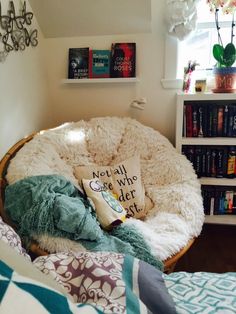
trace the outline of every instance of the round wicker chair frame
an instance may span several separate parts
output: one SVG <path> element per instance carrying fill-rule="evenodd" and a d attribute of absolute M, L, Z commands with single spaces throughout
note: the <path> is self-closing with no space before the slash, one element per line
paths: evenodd
<path fill-rule="evenodd" d="M 5 222 L 10 225 L 15 229 L 16 228 L 7 215 L 4 209 L 4 199 L 5 189 L 7 185 L 7 181 L 6 181 L 5 177 L 10 160 L 14 157 L 17 152 L 22 148 L 24 144 L 30 141 L 37 133 L 34 133 L 24 138 L 19 141 L 9 149 L 0 162 L 0 215 Z M 174 271 L 174 268 L 179 259 L 187 252 L 192 245 L 195 239 L 191 239 L 187 244 L 187 245 L 174 255 L 170 257 L 164 261 L 164 269 L 165 273 L 170 273 Z M 30 251 L 36 256 L 48 255 L 49 253 L 41 249 L 36 242 L 32 242 L 30 247 Z"/>

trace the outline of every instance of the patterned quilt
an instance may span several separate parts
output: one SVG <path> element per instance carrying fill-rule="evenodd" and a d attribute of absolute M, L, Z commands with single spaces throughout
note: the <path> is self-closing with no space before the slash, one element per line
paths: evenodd
<path fill-rule="evenodd" d="M 171 295 L 176 305 L 177 313 L 182 314 L 236 314 L 236 273 L 227 273 L 221 274 L 202 272 L 191 273 L 181 272 L 177 272 L 169 275 L 164 275 L 164 280 L 169 292 Z"/>
<path fill-rule="evenodd" d="M 146 313 L 171 314 L 177 313 L 172 299 L 168 293 L 162 277 L 162 272 L 150 265 L 131 256 L 116 253 L 98 252 L 94 253 L 88 252 L 82 252 L 80 253 L 60 253 L 39 257 L 34 261 L 34 265 L 44 273 L 48 274 L 65 287 L 67 291 L 73 298 L 75 303 L 82 303 L 89 304 L 95 307 L 103 313 L 118 313 L 137 314 Z"/>
<path fill-rule="evenodd" d="M 194 273 L 178 272 L 167 275 L 146 263 L 130 256 L 116 253 L 84 252 L 76 253 L 59 253 L 37 258 L 33 264 L 22 247 L 20 239 L 13 229 L 0 219 L 0 314 L 15 313 L 16 308 L 18 313 L 31 314 L 33 307 L 35 313 L 54 313 L 58 314 L 77 313 L 118 313 L 137 314 L 142 313 L 175 314 L 231 314 L 236 313 L 236 273 L 227 273 L 221 274 L 201 272 Z M 45 280 L 52 277 L 58 282 L 56 291 L 52 289 L 56 281 L 51 280 L 50 287 L 46 286 Z M 62 294 L 63 286 L 66 290 L 73 302 Z M 35 265 L 39 270 L 48 275 L 42 281 L 41 274 L 33 265 Z M 40 276 L 35 277 L 36 270 Z M 9 263 L 16 266 L 9 267 Z M 15 267 L 21 274 L 20 276 Z"/>

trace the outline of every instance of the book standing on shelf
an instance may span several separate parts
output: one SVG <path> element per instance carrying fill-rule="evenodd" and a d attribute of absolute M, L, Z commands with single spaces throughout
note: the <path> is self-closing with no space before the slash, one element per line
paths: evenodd
<path fill-rule="evenodd" d="M 126 78 L 131 77 L 135 77 L 136 75 L 136 43 L 113 43 L 111 49 L 111 62 L 110 73 L 110 77 L 114 78 L 118 78 L 122 77 Z"/>
<path fill-rule="evenodd" d="M 226 104 L 220 105 L 212 103 L 206 104 L 204 103 L 192 102 L 190 103 L 185 103 L 183 113 L 184 111 L 184 119 L 183 130 L 182 135 L 188 137 L 236 137 L 236 104 Z"/>
<path fill-rule="evenodd" d="M 236 213 L 236 187 L 220 186 L 219 186 L 202 185 L 202 192 L 203 202 L 206 216 L 207 215 L 235 215 Z"/>
<path fill-rule="evenodd" d="M 176 136 L 176 147 L 178 152 L 182 152 L 191 163 L 201 184 L 204 210 L 206 215 L 216 217 L 207 217 L 205 223 L 215 223 L 232 224 L 236 225 L 236 99 L 235 95 L 225 94 L 214 94 L 208 93 L 199 95 L 195 94 L 186 95 L 183 93 L 177 95 Z"/>
<path fill-rule="evenodd" d="M 190 104 L 186 104 L 186 106 L 184 107 L 186 107 L 185 111 L 186 115 L 186 136 L 188 137 L 192 137 L 193 135 L 193 125 L 192 120 L 193 122 L 192 117 L 192 105 Z"/>
<path fill-rule="evenodd" d="M 229 116 L 229 112 L 228 105 L 226 105 L 224 106 L 223 119 L 223 132 L 222 136 L 227 136 L 228 132 L 228 126 Z"/>
<path fill-rule="evenodd" d="M 192 136 L 194 137 L 198 137 L 198 124 L 199 126 L 198 119 L 198 107 L 197 105 L 193 105 L 192 114 Z"/>
<path fill-rule="evenodd" d="M 89 48 L 71 48 L 69 49 L 69 53 L 68 78 L 71 79 L 79 79 L 88 78 L 89 76 Z"/>
<path fill-rule="evenodd" d="M 92 78 L 109 78 L 110 76 L 110 54 L 111 54 L 110 50 L 90 50 L 89 53 L 89 77 Z"/>
<path fill-rule="evenodd" d="M 236 178 L 236 146 L 212 146 L 214 145 L 209 146 L 203 145 L 205 146 L 198 145 L 192 146 L 194 145 L 183 145 L 182 152 L 192 164 L 198 177 L 204 177 L 227 178 Z"/>

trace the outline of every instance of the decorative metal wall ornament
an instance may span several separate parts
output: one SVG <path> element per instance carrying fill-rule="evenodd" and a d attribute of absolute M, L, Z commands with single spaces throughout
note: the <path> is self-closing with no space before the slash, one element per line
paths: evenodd
<path fill-rule="evenodd" d="M 26 2 L 24 2 L 20 15 L 16 15 L 13 1 L 9 1 L 9 6 L 8 15 L 2 15 L 2 11 L 1 2 L 0 3 L 0 42 L 3 46 L 3 50 L 0 53 L 0 62 L 4 61 L 9 52 L 14 51 L 23 51 L 27 47 L 31 46 L 35 47 L 38 43 L 38 38 L 37 40 L 38 33 L 37 29 L 32 30 L 28 30 L 27 27 L 31 25 L 33 17 L 33 12 L 26 12 Z"/>

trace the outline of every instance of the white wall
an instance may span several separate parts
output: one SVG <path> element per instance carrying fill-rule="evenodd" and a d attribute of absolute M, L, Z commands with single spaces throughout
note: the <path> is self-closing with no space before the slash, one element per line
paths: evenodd
<path fill-rule="evenodd" d="M 163 77 L 164 73 L 165 35 L 164 18 L 165 8 L 165 0 L 152 0 L 152 33 L 146 34 L 141 34 L 87 37 L 58 38 L 50 39 L 46 39 L 47 55 L 48 80 L 51 97 L 53 111 L 56 124 L 66 121 L 75 121 L 81 119 L 87 119 L 97 116 L 109 116 L 113 115 L 122 116 L 131 116 L 137 118 L 142 122 L 159 130 L 173 142 L 174 138 L 175 118 L 175 90 L 164 90 L 161 85 L 160 81 Z M 132 84 L 70 84 L 66 85 L 61 84 L 61 80 L 67 77 L 68 49 L 74 47 L 88 47 L 96 49 L 106 49 L 110 48 L 112 42 L 136 42 L 137 46 L 137 74 L 140 79 L 140 83 Z M 129 104 L 137 97 L 147 97 L 147 104 L 144 111 L 140 111 L 130 110 Z"/>
<path fill-rule="evenodd" d="M 152 0 L 152 33 L 143 34 L 65 38 L 45 39 L 39 33 L 39 45 L 35 48 L 28 48 L 23 52 L 11 52 L 5 62 L 0 64 L 0 159 L 8 148 L 18 140 L 34 131 L 59 124 L 66 121 L 75 121 L 81 119 L 87 119 L 97 116 L 131 116 L 150 126 L 159 130 L 173 142 L 175 130 L 175 90 L 163 90 L 160 81 L 164 76 L 165 33 L 164 22 L 165 0 Z M 68 48 L 73 47 L 83 47 L 87 46 L 98 49 L 110 48 L 111 43 L 120 41 L 137 43 L 137 72 L 140 82 L 135 84 L 96 84 L 87 85 L 81 84 L 65 85 L 61 84 L 61 80 L 67 77 Z M 132 100 L 139 97 L 147 97 L 147 103 L 144 111 L 136 111 L 129 107 Z M 2 0 L 3 13 L 7 4 L 9 0 Z M 27 0 L 27 9 L 30 7 Z M 13 1 L 17 4 L 20 0 Z M 44 72 L 47 67 L 47 73 Z"/>
<path fill-rule="evenodd" d="M 4 155 L 9 148 L 18 140 L 36 130 L 39 130 L 52 124 L 50 112 L 48 96 L 46 71 L 44 71 L 44 39 L 39 31 L 39 45 L 34 48 L 28 47 L 24 52 L 11 52 L 3 63 L 0 62 L 0 158 Z M 6 13 L 9 1 L 7 0 L 2 0 L 2 13 Z M 16 12 L 18 14 L 18 9 L 19 1 L 15 0 Z M 36 19 L 34 19 L 35 22 L 33 26 L 38 28 Z M 31 10 L 27 1 L 27 10 Z M 0 46 L 1 51 L 3 46 Z"/>

